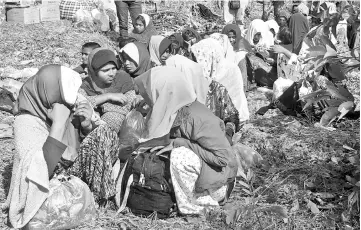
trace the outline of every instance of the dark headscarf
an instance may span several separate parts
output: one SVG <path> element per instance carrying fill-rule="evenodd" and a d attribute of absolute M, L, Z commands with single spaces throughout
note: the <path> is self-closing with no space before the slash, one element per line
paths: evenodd
<path fill-rule="evenodd" d="M 92 51 L 89 55 L 88 59 L 89 67 L 89 77 L 85 78 L 81 87 L 83 89 L 84 89 L 89 96 L 94 96 L 106 93 L 125 93 L 129 91 L 134 89 L 132 81 L 130 77 L 127 73 L 122 70 L 119 70 L 119 68 L 114 52 L 108 49 L 102 48 L 97 48 Z M 111 85 L 108 88 L 110 89 L 101 89 L 97 87 L 92 79 L 102 66 L 103 66 L 111 62 L 115 64 L 118 71 Z"/>
<path fill-rule="evenodd" d="M 303 15 L 300 13 L 296 13 L 291 16 L 289 26 L 290 29 L 292 34 L 292 41 L 293 47 L 292 52 L 298 55 L 301 49 L 303 40 L 309 31 L 309 27 L 307 18 Z"/>
<path fill-rule="evenodd" d="M 74 105 L 77 99 L 78 91 L 82 83 L 81 77 L 75 71 L 63 66 L 53 64 L 44 66 L 33 76 L 26 81 L 20 90 L 14 109 L 14 115 L 22 114 L 24 113 L 32 115 L 39 118 L 51 127 L 52 123 L 48 116 L 48 110 L 52 108 L 54 103 L 59 103 L 70 107 Z M 79 145 L 79 137 L 78 132 L 73 125 L 70 118 L 67 124 L 65 134 L 61 142 L 68 146 L 68 147 L 63 155 L 69 156 L 69 160 L 73 160 L 73 157 L 76 156 Z"/>
<path fill-rule="evenodd" d="M 183 47 L 184 45 L 184 40 L 182 34 L 178 33 L 175 33 L 173 34 L 169 37 L 174 37 L 177 42 L 178 42 L 180 47 Z"/>
<path fill-rule="evenodd" d="M 238 51 L 239 50 L 250 52 L 252 49 L 251 45 L 250 44 L 246 39 L 242 37 L 240 28 L 235 24 L 228 24 L 223 28 L 222 33 L 228 36 L 228 33 L 232 31 L 235 33 L 236 37 L 236 41 L 234 49 Z"/>
<path fill-rule="evenodd" d="M 168 38 L 164 38 L 161 42 L 159 46 L 159 55 L 161 56 L 170 46 L 172 42 Z"/>
<path fill-rule="evenodd" d="M 201 40 L 201 36 L 200 35 L 197 31 L 190 27 L 188 27 L 182 31 L 182 36 L 184 40 L 186 39 L 186 35 L 185 35 L 188 31 L 192 33 L 196 39 L 196 42 L 199 42 Z"/>

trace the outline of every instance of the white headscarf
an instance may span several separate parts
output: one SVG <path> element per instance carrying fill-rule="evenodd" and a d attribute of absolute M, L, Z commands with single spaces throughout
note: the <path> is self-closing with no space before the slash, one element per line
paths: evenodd
<path fill-rule="evenodd" d="M 227 35 L 218 33 L 214 33 L 210 35 L 210 37 L 218 41 L 218 43 L 222 46 L 226 60 L 233 63 L 237 64 L 236 61 L 236 55 Z"/>
<path fill-rule="evenodd" d="M 187 79 L 192 85 L 197 96 L 197 100 L 201 103 L 204 104 L 206 103 L 206 99 L 209 88 L 209 83 L 206 78 L 203 74 L 203 70 L 202 65 L 192 61 L 189 59 L 183 56 L 179 55 L 175 55 L 166 60 L 166 65 L 168 66 L 172 66 L 177 68 L 181 70 L 185 75 Z"/>
<path fill-rule="evenodd" d="M 152 62 L 158 66 L 160 66 L 161 65 L 159 49 L 161 43 L 165 37 L 160 35 L 156 35 L 151 37 L 149 45 L 149 50 L 151 62 Z"/>
<path fill-rule="evenodd" d="M 149 25 L 150 21 L 150 16 L 146 14 L 138 14 L 143 17 L 145 21 L 145 27 L 147 27 Z"/>
<path fill-rule="evenodd" d="M 256 19 L 252 21 L 247 32 L 246 38 L 252 46 L 253 44 L 254 46 L 253 39 L 255 34 L 260 32 L 262 37 L 257 45 L 263 45 L 267 47 L 265 48 L 268 48 L 273 45 L 274 45 L 274 40 L 273 35 L 269 29 L 268 25 L 262 20 L 260 19 Z"/>
<path fill-rule="evenodd" d="M 196 100 L 196 95 L 192 87 L 190 82 L 188 82 L 184 74 L 178 68 L 167 66 L 159 66 L 151 69 L 134 79 L 135 83 L 138 87 L 140 93 L 151 107 L 151 109 L 146 118 L 146 130 L 143 134 L 143 138 L 139 142 L 144 142 L 151 139 L 162 137 L 167 134 L 168 134 L 173 125 L 179 109 L 186 105 L 190 104 Z"/>
<path fill-rule="evenodd" d="M 268 24 L 269 30 L 273 29 L 275 31 L 275 35 L 276 37 L 279 31 L 279 27 L 278 23 L 274 20 L 269 20 L 267 21 L 266 22 L 267 26 Z"/>
<path fill-rule="evenodd" d="M 137 46 L 133 43 L 129 43 L 125 45 L 120 51 L 120 53 L 124 51 L 132 60 L 136 62 L 137 65 L 139 65 L 139 52 Z"/>
<path fill-rule="evenodd" d="M 238 66 L 234 63 L 230 62 L 225 59 L 223 50 L 220 44 L 215 39 L 211 38 L 207 38 L 193 45 L 191 49 L 198 63 L 202 64 L 203 68 L 203 74 L 208 80 L 210 84 L 213 79 L 224 86 L 227 90 L 231 99 L 239 114 L 240 121 L 249 120 L 249 112 L 247 102 L 244 91 L 243 84 L 243 80 L 241 72 Z"/>

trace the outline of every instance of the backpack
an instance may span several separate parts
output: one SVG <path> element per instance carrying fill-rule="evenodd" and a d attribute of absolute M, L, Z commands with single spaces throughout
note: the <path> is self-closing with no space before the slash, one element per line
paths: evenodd
<path fill-rule="evenodd" d="M 169 160 L 162 157 L 157 156 L 155 152 L 151 153 L 148 151 L 129 158 L 124 174 L 122 182 L 122 187 L 130 191 L 122 191 L 122 196 L 127 205 L 126 205 L 132 212 L 134 214 L 138 216 L 148 216 L 156 212 L 159 219 L 164 219 L 169 217 L 172 213 L 173 208 L 175 205 L 175 199 L 172 187 L 170 181 L 171 180 L 170 173 L 170 164 Z M 132 182 L 130 184 L 130 178 L 132 178 Z"/>
<path fill-rule="evenodd" d="M 238 0 L 230 0 L 229 3 L 229 9 L 233 10 L 237 10 L 240 9 L 240 1 Z"/>

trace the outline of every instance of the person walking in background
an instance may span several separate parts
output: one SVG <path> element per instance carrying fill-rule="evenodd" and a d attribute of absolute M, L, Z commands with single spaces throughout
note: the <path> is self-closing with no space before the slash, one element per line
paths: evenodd
<path fill-rule="evenodd" d="M 226 23 L 229 24 L 233 22 L 240 21 L 243 23 L 245 12 L 245 10 L 249 2 L 249 0 L 225 0 L 221 3 L 223 3 L 223 16 Z"/>
<path fill-rule="evenodd" d="M 130 15 L 133 25 L 135 22 L 137 17 L 142 13 L 141 2 L 140 0 L 115 0 L 116 9 L 119 22 L 120 32 L 120 39 L 122 40 L 128 38 L 128 9 L 130 14 Z"/>

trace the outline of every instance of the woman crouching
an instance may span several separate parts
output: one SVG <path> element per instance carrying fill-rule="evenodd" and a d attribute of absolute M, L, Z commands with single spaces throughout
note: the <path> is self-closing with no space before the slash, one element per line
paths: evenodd
<path fill-rule="evenodd" d="M 164 140 L 157 155 L 170 151 L 170 165 L 171 177 L 179 212 L 183 214 L 199 214 L 205 207 L 214 207 L 227 198 L 227 188 L 228 184 L 233 185 L 237 170 L 236 157 L 225 135 L 223 122 L 210 111 L 207 107 L 196 100 L 196 95 L 193 88 L 181 71 L 173 67 L 156 67 L 134 79 L 139 91 L 151 109 L 147 117 L 146 130 L 141 141 L 140 147 L 154 147 L 154 140 Z"/>

